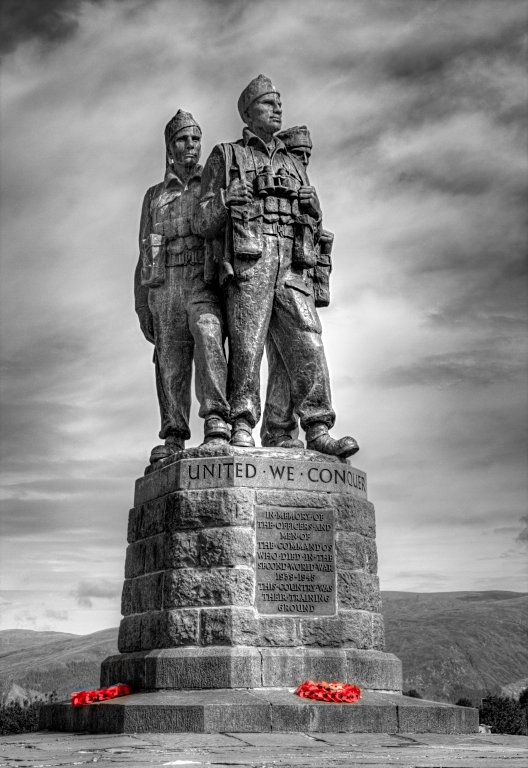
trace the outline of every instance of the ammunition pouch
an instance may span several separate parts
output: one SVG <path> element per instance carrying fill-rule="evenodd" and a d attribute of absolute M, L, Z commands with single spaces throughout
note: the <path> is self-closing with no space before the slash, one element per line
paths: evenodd
<path fill-rule="evenodd" d="M 231 221 L 233 252 L 234 257 L 244 260 L 255 260 L 261 257 L 263 248 L 262 227 L 262 212 L 261 205 L 259 200 L 255 200 L 243 206 L 231 206 Z"/>
<path fill-rule="evenodd" d="M 184 236 L 177 235 L 170 238 L 165 235 L 166 251 L 168 257 L 183 253 L 202 249 L 204 241 L 202 237 L 190 233 Z"/>
<path fill-rule="evenodd" d="M 315 227 L 313 219 L 307 216 L 299 216 L 294 223 L 294 240 L 292 256 L 292 266 L 302 269 L 309 269 L 315 267 L 317 263 L 317 254 L 314 242 Z"/>
<path fill-rule="evenodd" d="M 166 265 L 165 260 L 166 256 L 165 247 L 165 242 L 163 236 L 158 234 L 151 234 L 142 241 L 141 266 L 141 284 L 143 287 L 154 288 L 164 283 L 166 275 Z"/>
<path fill-rule="evenodd" d="M 320 237 L 319 244 L 319 253 L 317 258 L 317 262 L 313 271 L 313 286 L 314 298 L 316 307 L 324 307 L 330 305 L 330 291 L 329 282 L 332 266 L 331 254 L 333 243 L 333 233 L 323 230 Z"/>

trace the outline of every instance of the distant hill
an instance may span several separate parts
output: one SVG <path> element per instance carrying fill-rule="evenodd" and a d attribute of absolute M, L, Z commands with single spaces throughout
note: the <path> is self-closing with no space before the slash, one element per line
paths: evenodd
<path fill-rule="evenodd" d="M 482 592 L 420 593 L 382 592 L 386 634 L 386 649 L 403 659 L 404 690 L 415 688 L 426 698 L 453 702 L 462 697 L 469 697 L 476 705 L 486 692 L 516 695 L 528 684 L 528 648 L 526 641 L 528 622 L 528 594 L 509 592 L 488 591 Z M 72 691 L 97 687 L 99 683 L 99 670 L 102 659 L 117 652 L 117 628 L 112 628 L 84 636 L 24 630 L 6 630 L 0 633 L 0 701 L 34 697 L 39 692 L 57 691 L 59 698 L 67 698 Z"/>
<path fill-rule="evenodd" d="M 503 688 L 516 694 L 524 687 L 523 680 L 528 677 L 528 645 L 526 641 L 528 625 L 528 594 L 502 591 L 481 592 L 421 593 L 383 592 L 382 597 L 386 631 L 386 649 L 396 654 L 403 662 L 404 690 L 415 688 L 426 698 L 455 702 L 461 696 L 469 698 L 476 704 L 486 692 L 499 694 Z"/>
<path fill-rule="evenodd" d="M 21 698 L 22 694 L 13 685 L 21 687 L 27 698 L 34 698 L 34 692 L 47 692 L 56 691 L 59 699 L 68 697 L 72 691 L 96 687 L 99 683 L 99 672 L 101 661 L 108 656 L 117 653 L 117 628 L 111 628 L 83 636 L 43 632 L 31 633 L 33 644 L 17 650 L 0 653 L 0 701 L 4 702 L 8 699 Z M 9 633 L 19 632 L 19 630 L 5 630 L 2 634 L 7 638 Z M 34 636 L 42 635 L 42 643 L 38 645 Z M 50 641 L 49 634 L 59 635 Z"/>
<path fill-rule="evenodd" d="M 80 637 L 74 634 L 49 631 L 39 631 L 20 629 L 10 629 L 8 630 L 0 630 L 0 655 L 15 650 L 19 650 L 41 645 L 49 641 Z"/>

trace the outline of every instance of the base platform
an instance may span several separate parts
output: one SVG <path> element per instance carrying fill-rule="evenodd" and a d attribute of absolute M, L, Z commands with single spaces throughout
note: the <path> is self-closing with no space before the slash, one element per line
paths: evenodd
<path fill-rule="evenodd" d="M 41 730 L 98 733 L 171 733 L 179 732 L 212 733 L 238 732 L 253 733 L 286 732 L 427 733 L 461 734 L 478 732 L 478 710 L 417 699 L 398 694 L 363 691 L 360 700 L 354 704 L 342 704 L 310 701 L 297 697 L 291 688 L 263 688 L 258 690 L 224 689 L 193 691 L 161 691 L 140 693 L 74 709 L 68 702 L 47 705 L 41 708 Z"/>

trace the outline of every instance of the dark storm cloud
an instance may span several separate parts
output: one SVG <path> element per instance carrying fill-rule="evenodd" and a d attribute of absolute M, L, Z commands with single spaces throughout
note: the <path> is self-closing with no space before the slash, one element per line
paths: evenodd
<path fill-rule="evenodd" d="M 356 258 L 385 273 L 376 290 L 382 295 L 400 294 L 420 307 L 430 323 L 445 327 L 492 327 L 492 331 L 524 332 L 526 320 L 526 255 L 528 239 L 525 204 L 528 176 L 526 149 L 526 80 L 521 49 L 526 26 L 526 5 L 519 3 L 496 3 L 465 3 L 462 13 L 460 3 L 384 4 L 371 3 L 367 15 L 372 26 L 365 25 L 344 59 L 340 59 L 339 31 L 330 49 L 335 57 L 335 72 L 348 61 L 348 77 L 344 65 L 341 76 L 353 97 L 348 108 L 341 102 L 327 139 L 346 174 L 335 167 L 336 182 L 344 187 L 359 184 L 364 198 L 379 212 L 380 230 L 362 233 L 337 231 L 336 250 L 345 241 Z M 353 217 L 361 197 L 354 194 L 348 209 Z M 373 100 L 368 103 L 358 84 L 371 88 Z M 373 46 L 374 28 L 378 31 L 381 44 Z M 356 275 L 357 295 L 361 289 L 361 274 Z M 371 277 L 365 276 L 365 288 L 371 291 Z M 336 288 L 336 299 L 345 288 L 341 282 Z M 314 163 L 317 163 L 318 142 L 314 141 Z"/>
<path fill-rule="evenodd" d="M 19 44 L 32 40 L 37 40 L 48 45 L 57 45 L 72 37 L 79 28 L 79 14 L 83 4 L 99 5 L 110 2 L 119 2 L 128 3 L 132 10 L 136 7 L 142 5 L 149 0 L 2 0 L 1 9 L 0 42 L 0 54 L 8 54 L 15 50 Z M 150 0 L 152 4 L 156 0 Z"/>
<path fill-rule="evenodd" d="M 66 39 L 76 31 L 78 24 L 76 15 L 82 0 L 3 0 L 1 14 L 0 53 L 8 53 L 16 49 L 19 43 L 36 38 L 49 43 L 57 43 Z"/>
<path fill-rule="evenodd" d="M 398 45 L 382 52 L 380 56 L 386 73 L 391 77 L 408 81 L 426 81 L 439 77 L 454 64 L 464 63 L 477 55 L 489 60 L 505 51 L 513 56 L 522 52 L 523 34 L 521 22 L 527 19 L 522 3 L 507 8 L 501 23 L 497 25 L 496 2 L 466 2 L 463 12 L 458 2 L 430 2 L 416 5 L 413 22 L 398 40 Z M 399 20 L 408 19 L 409 4 L 397 2 Z"/>

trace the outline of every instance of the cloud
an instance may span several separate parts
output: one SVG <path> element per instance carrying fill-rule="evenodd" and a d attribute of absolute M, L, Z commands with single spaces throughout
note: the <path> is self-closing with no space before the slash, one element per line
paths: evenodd
<path fill-rule="evenodd" d="M 14 623 L 26 628 L 28 625 L 36 628 L 38 621 L 38 616 L 35 614 L 27 610 L 23 610 L 14 614 Z"/>
<path fill-rule="evenodd" d="M 525 525 L 517 537 L 517 541 L 521 543 L 526 546 L 528 546 L 528 515 L 525 515 L 519 520 Z"/>
<path fill-rule="evenodd" d="M 57 44 L 63 41 L 74 33 L 78 27 L 78 22 L 75 15 L 81 4 L 81 0 L 26 0 L 22 3 L 12 0 L 4 0 L 2 11 L 2 34 L 0 38 L 0 53 L 9 53 L 16 49 L 17 45 L 21 42 L 37 38 L 46 42 Z"/>
<path fill-rule="evenodd" d="M 491 347 L 469 352 L 448 353 L 433 355 L 403 366 L 386 369 L 381 378 L 381 382 L 393 386 L 432 386 L 440 388 L 464 385 L 471 387 L 489 386 L 498 382 L 510 381 L 515 379 L 523 381 L 526 368 L 524 359 L 512 359 L 506 352 L 501 353 Z"/>
<path fill-rule="evenodd" d="M 17 0 L 3 0 L 2 7 L 2 22 L 0 38 L 0 54 L 10 54 L 22 43 L 35 40 L 46 46 L 57 46 L 74 36 L 79 28 L 80 21 L 79 17 L 83 10 L 83 6 L 92 5 L 99 5 L 105 2 L 120 2 L 127 3 L 130 10 L 142 4 L 141 0 L 25 0 L 21 2 Z"/>
<path fill-rule="evenodd" d="M 121 591 L 121 586 L 104 579 L 89 579 L 80 581 L 75 589 L 71 593 L 76 599 L 79 605 L 86 608 L 93 608 L 93 598 L 113 599 L 119 596 Z"/>
<path fill-rule="evenodd" d="M 62 610 L 46 609 L 44 614 L 46 618 L 56 621 L 61 621 L 61 622 L 69 620 L 70 616 L 69 612 L 66 610 Z"/>
<path fill-rule="evenodd" d="M 133 311 L 132 284 L 141 201 L 146 188 L 163 177 L 163 126 L 180 106 L 193 112 L 204 128 L 204 160 L 215 143 L 241 135 L 235 99 L 251 77 L 264 71 L 282 92 L 285 125 L 308 123 L 315 145 L 309 173 L 323 204 L 325 226 L 335 232 L 332 305 L 321 313 L 337 418 L 336 433 L 356 435 L 362 448 L 356 463 L 367 471 L 380 522 L 380 561 L 387 578 L 398 584 L 399 562 L 421 544 L 413 566 L 420 588 L 427 588 L 426 571 L 444 573 L 445 552 L 453 547 L 447 533 L 441 548 L 429 537 L 456 530 L 464 545 L 455 549 L 445 587 L 468 588 L 489 575 L 476 556 L 490 554 L 475 531 L 516 524 L 527 499 L 522 463 L 525 447 L 526 222 L 525 73 L 520 46 L 526 6 L 517 1 L 444 3 L 271 0 L 260 3 L 183 0 L 30 3 L 8 5 L 8 47 L 3 61 L 2 122 L 3 293 L 1 298 L 3 375 L 2 414 L 3 579 L 60 589 L 65 578 L 75 585 L 91 579 L 94 567 L 102 578 L 116 584 L 122 579 L 127 509 L 132 505 L 133 479 L 142 473 L 159 427 L 150 346 L 143 341 Z M 193 405 L 192 444 L 199 443 L 203 428 Z M 501 562 L 501 577 L 514 583 L 519 571 Z M 511 530 L 496 535 L 503 552 L 512 542 Z M 403 550 L 394 550 L 390 541 L 408 530 Z M 32 571 L 16 561 L 22 541 Z"/>

